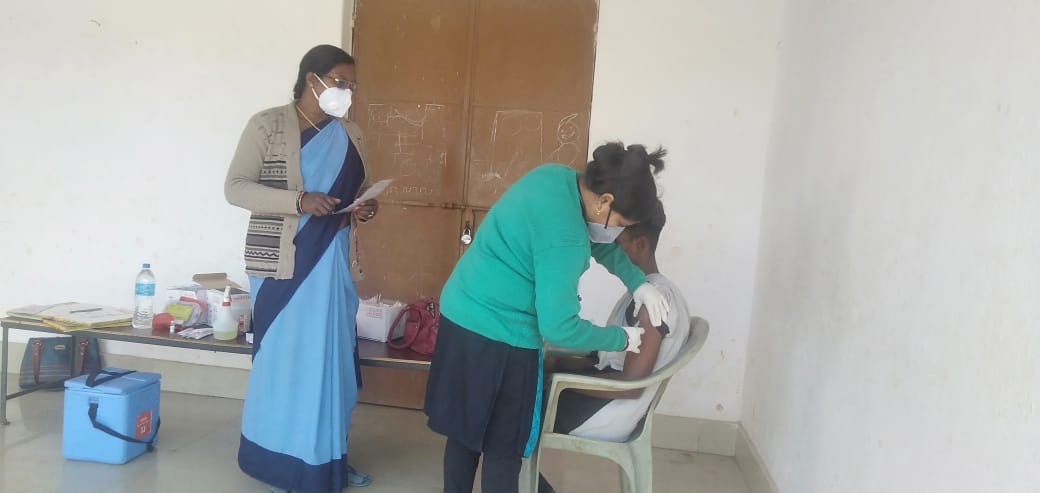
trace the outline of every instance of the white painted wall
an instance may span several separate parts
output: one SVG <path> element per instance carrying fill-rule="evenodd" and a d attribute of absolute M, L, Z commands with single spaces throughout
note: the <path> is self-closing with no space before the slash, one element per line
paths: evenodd
<path fill-rule="evenodd" d="M 227 272 L 244 283 L 241 257 L 247 214 L 226 204 L 222 190 L 224 176 L 242 128 L 253 112 L 288 101 L 301 55 L 314 44 L 341 42 L 343 8 L 341 0 L 302 0 L 291 4 L 270 0 L 250 2 L 188 0 L 176 2 L 128 2 L 109 0 L 85 0 L 55 5 L 43 2 L 6 2 L 0 17 L 0 93 L 5 97 L 0 119 L 0 201 L 0 311 L 25 304 L 74 299 L 130 307 L 134 277 L 142 261 L 151 261 L 160 287 L 190 279 L 193 272 Z M 106 350 L 213 364 L 246 366 L 249 358 L 106 342 Z M 11 340 L 25 340 L 27 334 L 15 334 Z"/>
<path fill-rule="evenodd" d="M 159 5 L 90 0 L 53 9 L 28 2 L 8 6 L 0 17 L 0 93 L 8 95 L 0 130 L 8 145 L 0 146 L 1 183 L 0 241 L 0 311 L 24 304 L 72 299 L 128 306 L 132 301 L 132 282 L 141 261 L 152 261 L 160 287 L 188 279 L 196 271 L 223 271 L 244 283 L 240 253 L 247 214 L 227 205 L 222 196 L 223 176 L 243 125 L 254 111 L 286 101 L 301 54 L 315 43 L 337 43 L 353 5 L 332 0 L 308 0 L 291 5 L 267 0 L 244 7 L 240 2 L 195 0 Z M 740 411 L 764 164 L 771 108 L 779 9 L 775 2 L 750 0 L 658 1 L 650 8 L 639 2 L 602 0 L 591 133 L 593 142 L 617 139 L 667 147 L 671 153 L 663 185 L 669 222 L 660 246 L 662 270 L 682 287 L 694 312 L 710 320 L 713 332 L 701 358 L 675 379 L 660 411 L 675 415 L 736 421 Z M 248 367 L 248 357 L 106 342 L 106 351 L 217 365 Z M 583 289 L 589 315 L 602 320 L 622 289 L 601 271 Z"/>
<path fill-rule="evenodd" d="M 592 147 L 612 138 L 648 146 L 664 145 L 669 151 L 661 186 L 668 220 L 658 251 L 660 269 L 681 287 L 693 312 L 711 323 L 711 335 L 700 356 L 672 381 L 659 410 L 672 415 L 732 421 L 740 419 L 746 351 L 757 250 L 765 158 L 772 109 L 780 6 L 776 1 L 736 0 L 631 2 L 626 0 L 601 0 L 591 131 Z M 624 288 L 599 266 L 581 283 L 586 315 L 602 322 Z"/>
<path fill-rule="evenodd" d="M 862 492 L 1040 492 L 1040 422 L 1038 418 L 1040 330 L 1040 194 L 1040 30 L 1036 29 L 1040 3 L 1026 2 L 882 0 L 869 2 L 787 1 L 774 128 L 766 183 L 761 248 L 746 388 L 744 424 L 783 493 Z"/>

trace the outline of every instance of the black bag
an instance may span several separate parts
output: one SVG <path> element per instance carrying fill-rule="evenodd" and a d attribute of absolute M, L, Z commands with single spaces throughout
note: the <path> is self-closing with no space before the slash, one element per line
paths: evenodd
<path fill-rule="evenodd" d="M 51 338 L 30 338 L 23 357 L 20 371 L 19 386 L 24 389 L 40 386 L 52 388 L 62 388 L 64 380 L 86 373 L 98 372 L 102 366 L 97 340 L 93 338 L 80 338 L 74 349 L 72 337 L 53 337 Z M 73 362 L 78 360 L 78 368 L 73 368 Z"/>

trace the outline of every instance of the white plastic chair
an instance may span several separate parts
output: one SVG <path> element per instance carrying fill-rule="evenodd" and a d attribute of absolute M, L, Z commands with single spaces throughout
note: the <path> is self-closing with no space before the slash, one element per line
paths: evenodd
<path fill-rule="evenodd" d="M 559 373 L 553 375 L 539 443 L 532 455 L 524 464 L 525 469 L 521 474 L 521 491 L 537 493 L 539 473 L 540 449 L 556 449 L 598 456 L 612 460 L 620 466 L 623 493 L 652 493 L 652 426 L 655 410 L 672 376 L 689 362 L 702 349 L 709 332 L 709 323 L 698 317 L 691 317 L 690 333 L 687 341 L 675 359 L 657 371 L 642 379 L 631 381 L 616 380 L 580 375 Z M 567 389 L 580 389 L 606 391 L 622 391 L 634 389 L 645 389 L 659 383 L 660 384 L 641 424 L 633 432 L 628 441 L 622 443 L 589 439 L 553 432 L 560 392 Z"/>

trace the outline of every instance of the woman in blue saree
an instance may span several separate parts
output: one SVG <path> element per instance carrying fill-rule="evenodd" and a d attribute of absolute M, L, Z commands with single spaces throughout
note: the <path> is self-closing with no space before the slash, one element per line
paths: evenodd
<path fill-rule="evenodd" d="M 379 210 L 376 201 L 368 201 L 350 213 L 332 214 L 355 200 L 367 183 L 360 129 L 345 117 L 356 84 L 353 58 L 337 47 L 322 45 L 312 49 L 302 58 L 293 103 L 260 112 L 252 118 L 243 133 L 224 185 L 228 202 L 252 211 L 244 254 L 252 292 L 254 345 L 253 362 L 243 412 L 239 465 L 245 473 L 271 486 L 271 492 L 338 492 L 348 486 L 366 486 L 371 479 L 347 466 L 348 432 L 359 385 L 355 327 L 358 299 L 350 273 L 358 268 L 351 254 L 351 235 L 357 223 L 370 221 Z"/>

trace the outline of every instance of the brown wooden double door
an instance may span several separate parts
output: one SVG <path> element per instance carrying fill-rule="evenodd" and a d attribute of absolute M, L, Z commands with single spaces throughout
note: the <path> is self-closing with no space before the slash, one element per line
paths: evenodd
<path fill-rule="evenodd" d="M 380 218 L 362 227 L 358 248 L 367 277 L 358 285 L 361 296 L 379 295 L 408 302 L 424 296 L 437 296 L 466 245 L 460 240 L 465 233 L 475 233 L 482 217 L 507 187 L 526 172 L 544 162 L 560 162 L 576 167 L 583 167 L 587 153 L 598 8 L 596 0 L 356 0 L 354 16 L 353 46 L 359 84 L 351 114 L 364 130 L 369 149 L 368 168 L 375 179 L 394 178 L 394 182 L 381 199 Z"/>

